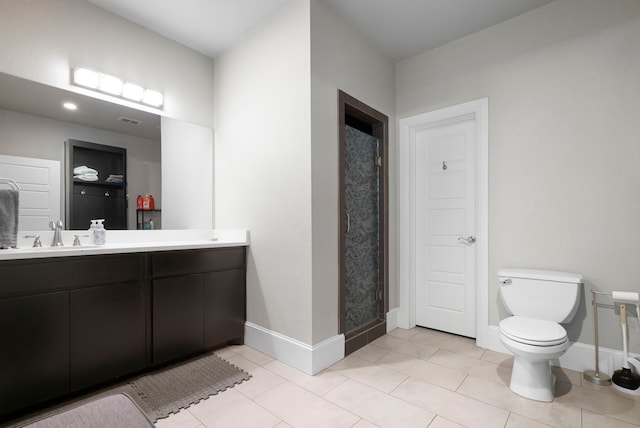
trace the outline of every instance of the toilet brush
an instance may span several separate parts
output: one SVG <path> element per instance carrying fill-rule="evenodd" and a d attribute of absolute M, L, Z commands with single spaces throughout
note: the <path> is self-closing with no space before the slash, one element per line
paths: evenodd
<path fill-rule="evenodd" d="M 614 372 L 612 378 L 611 378 L 614 385 L 621 388 L 615 388 L 624 392 L 624 389 L 634 391 L 640 387 L 640 376 L 636 374 L 631 370 L 628 353 L 627 334 L 627 324 L 626 307 L 623 303 L 620 307 L 620 312 L 623 341 L 623 364 L 621 369 Z"/>

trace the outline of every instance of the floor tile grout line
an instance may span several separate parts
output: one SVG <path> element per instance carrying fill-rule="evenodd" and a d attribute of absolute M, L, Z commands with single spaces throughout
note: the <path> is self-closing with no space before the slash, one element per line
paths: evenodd
<path fill-rule="evenodd" d="M 481 404 L 484 406 L 488 406 L 493 408 L 499 410 L 505 411 L 509 413 L 513 413 L 508 409 L 502 408 L 495 404 L 483 401 L 456 391 L 452 391 L 446 388 L 415 377 L 410 376 L 401 383 L 404 383 L 411 378 L 414 381 L 425 383 L 433 386 L 439 388 L 443 389 L 464 398 Z M 415 406 L 416 405 L 393 394 L 393 391 L 388 394 Z M 431 412 L 436 414 L 448 420 L 449 419 L 439 414 L 434 410 L 417 406 Z M 460 386 L 465 382 L 463 381 Z M 400 384 L 396 389 L 400 387 Z"/>
<path fill-rule="evenodd" d="M 375 388 L 371 386 L 358 381 L 354 379 L 347 379 L 359 384 L 359 385 L 363 387 L 372 389 L 380 393 L 405 403 L 420 410 L 427 411 L 437 416 L 435 412 L 430 411 L 407 401 L 399 397 L 394 396 L 390 393 L 386 393 Z M 326 399 L 329 402 L 362 419 L 366 420 L 376 426 L 378 425 L 359 415 L 354 413 L 350 410 L 342 406 L 342 405 Z"/>
<path fill-rule="evenodd" d="M 206 427 L 206 424 L 196 416 L 188 409 L 193 406 L 189 406 L 188 408 L 184 409 L 185 410 L 196 420 L 199 422 L 199 425 Z M 198 426 L 194 427 L 197 428 L 197 427 Z"/>
<path fill-rule="evenodd" d="M 258 402 L 254 399 L 274 389 L 279 386 L 283 385 L 285 383 L 289 381 L 285 380 L 286 381 L 281 383 L 277 385 L 276 385 L 268 390 L 261 393 L 252 398 L 247 396 L 239 391 L 239 393 L 245 397 L 256 405 L 275 417 L 279 422 L 272 426 L 274 427 L 283 422 L 289 424 L 288 422 L 265 407 Z"/>

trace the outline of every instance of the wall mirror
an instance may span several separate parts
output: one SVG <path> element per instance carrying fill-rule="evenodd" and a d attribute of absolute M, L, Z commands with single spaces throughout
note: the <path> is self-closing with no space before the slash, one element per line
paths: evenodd
<path fill-rule="evenodd" d="M 154 196 L 157 207 L 161 206 L 161 116 L 16 77 L 0 73 L 0 159 L 11 164 L 11 159 L 25 160 L 26 164 L 20 173 L 10 169 L 16 175 L 30 169 L 28 162 L 48 161 L 51 166 L 59 165 L 59 176 L 54 175 L 49 189 L 40 189 L 36 186 L 29 187 L 29 192 L 21 193 L 21 208 L 27 210 L 31 204 L 47 197 L 57 199 L 58 204 L 49 217 L 65 220 L 65 141 L 71 139 L 126 148 L 127 156 L 128 229 L 135 229 L 139 226 L 136 210 L 136 198 L 138 194 L 150 193 Z M 21 219 L 20 230 L 43 230 L 32 226 L 42 222 Z M 78 107 L 75 111 L 63 108 L 64 102 L 72 102 Z"/>

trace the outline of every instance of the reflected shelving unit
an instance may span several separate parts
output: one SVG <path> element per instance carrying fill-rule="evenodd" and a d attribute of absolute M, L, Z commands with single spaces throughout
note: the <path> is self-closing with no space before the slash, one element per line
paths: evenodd
<path fill-rule="evenodd" d="M 113 230 L 127 230 L 126 149 L 83 141 L 70 139 L 65 142 L 66 200 L 66 228 L 72 230 L 85 230 L 89 228 L 91 219 L 105 219 L 105 228 Z M 84 166 L 98 171 L 98 181 L 87 181 L 74 177 L 74 168 Z M 111 175 L 121 175 L 124 179 L 118 183 L 104 181 Z"/>
<path fill-rule="evenodd" d="M 157 209 L 149 210 L 137 209 L 136 215 L 137 227 L 138 230 L 147 230 L 151 229 L 149 222 L 151 220 L 153 220 L 154 229 L 161 229 L 161 210 Z"/>

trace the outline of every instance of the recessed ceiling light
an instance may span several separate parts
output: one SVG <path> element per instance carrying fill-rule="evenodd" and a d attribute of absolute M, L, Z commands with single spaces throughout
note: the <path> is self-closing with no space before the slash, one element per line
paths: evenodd
<path fill-rule="evenodd" d="M 77 108 L 78 108 L 76 104 L 72 102 L 64 102 L 63 105 L 64 108 L 70 110 L 77 110 Z"/>

